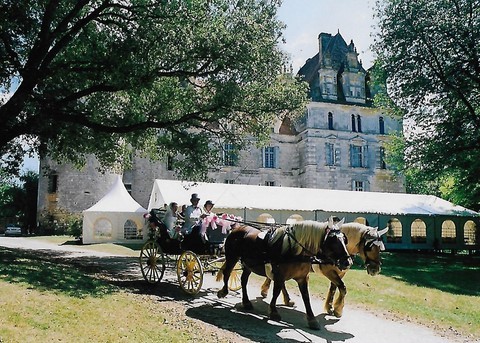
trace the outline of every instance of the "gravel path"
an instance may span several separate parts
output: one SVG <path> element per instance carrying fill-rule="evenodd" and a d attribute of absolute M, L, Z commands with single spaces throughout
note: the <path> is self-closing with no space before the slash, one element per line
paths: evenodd
<path fill-rule="evenodd" d="M 279 311 L 282 316 L 282 322 L 275 322 L 268 320 L 268 299 L 255 298 L 259 293 L 259 284 L 254 282 L 249 283 L 249 292 L 254 308 L 253 312 L 246 312 L 240 307 L 241 297 L 239 292 L 231 292 L 225 299 L 218 299 L 216 293 L 221 285 L 214 280 L 214 276 L 206 274 L 201 292 L 194 298 L 185 295 L 178 285 L 172 270 L 167 270 L 163 281 L 153 289 L 142 278 L 137 258 L 98 252 L 81 246 L 69 245 L 59 245 L 43 242 L 37 239 L 0 237 L 0 246 L 12 249 L 25 249 L 50 252 L 53 258 L 61 258 L 75 264 L 96 267 L 96 272 L 124 287 L 151 299 L 158 301 L 159 306 L 163 305 L 171 317 L 173 313 L 199 321 L 210 331 L 217 330 L 214 341 L 249 342 L 303 342 L 394 343 L 407 343 L 411 342 L 432 343 L 473 343 L 473 341 L 459 336 L 452 332 L 441 333 L 444 337 L 433 330 L 404 320 L 379 316 L 367 311 L 355 308 L 348 303 L 341 319 L 323 314 L 316 316 L 322 328 L 318 331 L 307 329 L 303 302 L 299 296 L 291 295 L 296 304 L 294 308 L 279 306 Z M 316 313 L 322 308 L 323 300 L 312 297 L 312 303 Z"/>

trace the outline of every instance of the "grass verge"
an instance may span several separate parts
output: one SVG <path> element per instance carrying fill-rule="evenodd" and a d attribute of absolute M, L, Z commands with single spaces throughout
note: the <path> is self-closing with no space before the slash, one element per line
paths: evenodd
<path fill-rule="evenodd" d="M 0 307 L 2 311 L 0 318 L 0 342 L 162 342 L 193 342 L 234 341 L 234 339 L 226 338 L 214 328 L 210 328 L 186 316 L 183 306 L 173 301 L 163 301 L 159 304 L 157 297 L 149 294 L 138 294 L 126 290 L 107 279 L 99 278 L 100 266 L 96 267 L 95 263 L 86 265 L 70 264 L 59 254 L 50 254 L 4 248 L 0 248 Z"/>
<path fill-rule="evenodd" d="M 346 306 L 351 305 L 357 306 L 428 326 L 437 330 L 453 334 L 458 334 L 473 339 L 480 339 L 480 271 L 480 257 L 454 255 L 435 255 L 401 252 L 396 253 L 383 253 L 383 264 L 381 274 L 374 277 L 368 275 L 366 271 L 357 266 L 348 272 L 344 278 L 348 293 L 346 299 Z M 321 275 L 311 273 L 309 287 L 311 294 L 326 296 L 329 285 L 329 280 Z M 323 304 L 316 311 L 323 311 Z M 296 286 L 291 283 L 290 289 Z"/>

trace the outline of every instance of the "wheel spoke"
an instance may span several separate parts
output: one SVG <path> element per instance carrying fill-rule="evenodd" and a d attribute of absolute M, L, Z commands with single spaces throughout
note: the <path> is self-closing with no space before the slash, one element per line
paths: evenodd
<path fill-rule="evenodd" d="M 159 282 L 163 276 L 165 268 L 165 262 L 164 257 L 156 242 L 148 241 L 142 248 L 140 255 L 140 265 L 143 277 L 148 282 L 153 284 Z"/>

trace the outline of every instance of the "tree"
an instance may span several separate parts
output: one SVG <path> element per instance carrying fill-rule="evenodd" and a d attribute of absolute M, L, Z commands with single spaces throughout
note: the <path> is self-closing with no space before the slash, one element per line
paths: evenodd
<path fill-rule="evenodd" d="M 38 174 L 32 171 L 23 172 L 18 181 L 18 182 L 11 178 L 4 170 L 0 169 L 0 222 L 10 221 L 9 223 L 21 225 L 25 231 L 32 232 L 36 225 L 36 210 L 38 187 Z"/>
<path fill-rule="evenodd" d="M 289 113 L 296 113 L 305 103 L 307 86 L 280 71 L 287 61 L 279 46 L 283 24 L 275 18 L 280 0 L 41 0 L 2 0 L 0 11 L 0 86 L 13 94 L 0 99 L 0 152 L 5 167 L 16 171 L 25 152 L 38 151 L 42 157 L 47 154 L 57 160 L 82 164 L 88 154 L 94 154 L 106 166 L 128 163 L 132 151 L 138 151 L 152 158 L 176 156 L 177 168 L 184 177 L 204 176 L 207 168 L 216 162 L 223 142 L 228 141 L 243 145 L 251 135 L 260 141 L 265 140 L 273 121 Z"/>
<path fill-rule="evenodd" d="M 405 159 L 407 168 L 413 168 L 423 175 L 426 180 L 439 183 L 439 191 L 443 187 L 444 193 L 449 199 L 468 207 L 480 209 L 480 127 L 480 0 L 440 0 L 436 1 L 424 0 L 413 1 L 401 0 L 383 0 L 377 2 L 376 15 L 378 19 L 378 32 L 374 45 L 374 49 L 378 56 L 380 67 L 386 72 L 388 83 L 388 91 L 395 104 L 405 113 L 404 120 L 410 126 L 405 135 Z"/>

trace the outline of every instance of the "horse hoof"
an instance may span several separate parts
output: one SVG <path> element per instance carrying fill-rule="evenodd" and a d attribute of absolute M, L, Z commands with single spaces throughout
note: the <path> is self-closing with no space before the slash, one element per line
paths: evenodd
<path fill-rule="evenodd" d="M 268 294 L 265 290 L 265 292 L 263 291 L 261 291 L 261 296 L 262 298 L 266 298 Z"/>
<path fill-rule="evenodd" d="M 293 307 L 295 306 L 295 302 L 293 301 L 289 301 L 284 304 L 284 305 L 288 307 Z"/>
<path fill-rule="evenodd" d="M 333 314 L 336 318 L 338 318 L 342 317 L 342 314 L 344 313 L 340 312 L 334 311 Z"/>
<path fill-rule="evenodd" d="M 228 292 L 223 290 L 222 288 L 221 291 L 220 289 L 217 293 L 217 297 L 219 298 L 223 298 L 227 296 L 226 295 L 228 294 Z"/>
<path fill-rule="evenodd" d="M 308 327 L 311 329 L 316 330 L 320 330 L 320 326 L 317 320 L 315 319 L 311 319 L 309 320 L 308 321 Z"/>
<path fill-rule="evenodd" d="M 244 303 L 243 302 L 243 307 L 244 309 L 249 311 L 253 310 L 253 306 L 251 302 L 249 301 Z"/>
<path fill-rule="evenodd" d="M 334 315 L 334 312 L 332 308 L 328 309 L 326 308 L 324 309 L 326 313 L 326 314 L 330 315 Z"/>

